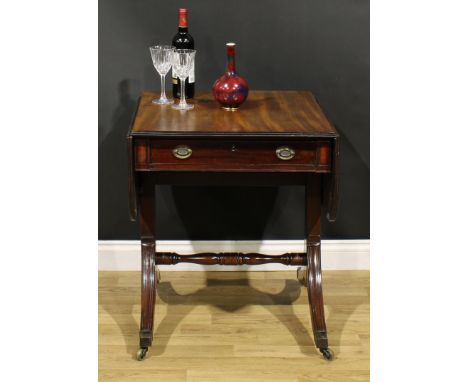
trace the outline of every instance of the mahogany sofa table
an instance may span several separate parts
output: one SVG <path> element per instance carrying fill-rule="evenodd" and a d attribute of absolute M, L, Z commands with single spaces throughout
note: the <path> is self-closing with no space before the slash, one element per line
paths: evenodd
<path fill-rule="evenodd" d="M 295 266 L 305 266 L 298 269 L 298 278 L 307 288 L 315 344 L 327 360 L 334 356 L 328 346 L 321 281 L 321 211 L 324 205 L 328 220 L 335 221 L 338 192 L 339 135 L 326 117 L 312 94 L 304 91 L 251 91 L 248 100 L 237 111 L 226 111 L 219 107 L 210 93 L 202 93 L 192 100 L 196 107 L 189 111 L 177 111 L 168 106 L 153 105 L 151 100 L 158 97 L 158 93 L 144 92 L 141 96 L 127 137 L 128 153 L 130 216 L 133 221 L 139 216 L 142 261 L 141 282 L 141 300 L 140 345 L 136 359 L 143 360 L 153 339 L 153 323 L 158 264 L 175 264 L 181 262 L 229 265 L 277 263 Z M 301 184 L 306 186 L 305 210 L 306 253 L 287 253 L 276 257 L 254 253 L 200 253 L 189 255 L 155 251 L 155 184 L 252 185 L 272 185 Z"/>

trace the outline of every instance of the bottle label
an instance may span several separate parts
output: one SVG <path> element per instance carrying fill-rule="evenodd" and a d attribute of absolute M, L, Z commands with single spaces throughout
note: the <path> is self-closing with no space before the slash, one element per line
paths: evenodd
<path fill-rule="evenodd" d="M 193 63 L 192 67 L 189 73 L 189 77 L 187 78 L 189 78 L 188 82 L 190 83 L 194 83 L 195 81 L 195 63 Z"/>

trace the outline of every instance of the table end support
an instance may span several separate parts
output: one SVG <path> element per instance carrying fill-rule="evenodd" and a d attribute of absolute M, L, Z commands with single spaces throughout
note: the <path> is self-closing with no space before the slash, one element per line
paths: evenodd
<path fill-rule="evenodd" d="M 321 256 L 321 206 L 322 184 L 320 175 L 315 174 L 308 176 L 306 187 L 306 215 L 305 224 L 307 236 L 307 241 L 306 245 L 307 251 L 307 272 L 305 272 L 310 312 L 315 345 L 327 360 L 333 360 L 333 353 L 328 346 L 328 339 L 326 326 L 322 287 Z"/>
<path fill-rule="evenodd" d="M 156 249 L 155 242 L 155 219 L 154 212 L 155 200 L 154 196 L 155 190 L 154 185 L 149 179 L 143 179 L 140 190 L 139 189 L 140 223 L 141 253 L 141 313 L 139 337 L 140 343 L 140 348 L 137 353 L 136 358 L 141 361 L 145 358 L 148 348 L 152 345 L 153 335 L 154 314 L 156 299 L 156 284 L 157 280 L 156 275 L 157 274 L 155 256 Z"/>

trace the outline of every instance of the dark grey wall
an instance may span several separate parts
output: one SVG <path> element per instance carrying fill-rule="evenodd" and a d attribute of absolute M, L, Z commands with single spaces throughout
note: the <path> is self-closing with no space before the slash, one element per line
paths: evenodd
<path fill-rule="evenodd" d="M 197 51 L 196 74 L 196 89 L 208 90 L 225 69 L 225 42 L 237 42 L 237 70 L 248 80 L 250 89 L 293 89 L 310 90 L 315 94 L 328 116 L 337 127 L 342 137 L 341 198 L 338 219 L 335 224 L 323 223 L 324 238 L 369 238 L 369 0 L 203 0 L 181 1 L 143 0 L 99 0 L 99 239 L 137 239 L 137 225 L 128 220 L 125 136 L 138 95 L 145 89 L 159 89 L 159 78 L 151 63 L 148 46 L 155 43 L 169 43 L 177 30 L 177 8 L 184 6 L 189 9 L 189 30 L 194 37 Z M 260 188 L 213 188 L 157 187 L 158 239 L 258 239 L 262 238 L 295 239 L 303 237 L 303 208 L 304 190 L 300 187 Z"/>

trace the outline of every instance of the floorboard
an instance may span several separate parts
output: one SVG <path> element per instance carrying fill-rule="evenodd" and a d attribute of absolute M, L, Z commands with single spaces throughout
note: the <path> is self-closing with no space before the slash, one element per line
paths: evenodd
<path fill-rule="evenodd" d="M 323 271 L 324 300 L 330 346 L 335 354 L 335 361 L 325 361 L 314 345 L 306 289 L 297 282 L 295 270 L 272 272 L 161 272 L 161 281 L 157 287 L 154 340 L 145 360 L 139 363 L 135 358 L 138 347 L 138 328 L 140 312 L 140 272 L 99 272 L 99 381 L 187 381 L 192 382 L 229 381 L 282 381 L 286 382 L 369 381 L 369 271 Z"/>

